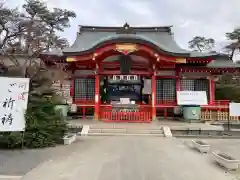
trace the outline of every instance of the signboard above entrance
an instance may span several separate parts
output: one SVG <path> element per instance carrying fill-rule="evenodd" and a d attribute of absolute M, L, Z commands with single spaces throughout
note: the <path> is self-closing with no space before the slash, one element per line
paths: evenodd
<path fill-rule="evenodd" d="M 109 79 L 116 80 L 138 80 L 141 78 L 139 76 L 135 75 L 114 75 L 111 77 L 109 77 Z"/>
<path fill-rule="evenodd" d="M 185 65 L 186 61 L 186 58 L 177 58 L 176 61 L 176 63 L 184 63 Z"/>
<path fill-rule="evenodd" d="M 177 91 L 177 104 L 180 105 L 208 105 L 207 97 L 206 92 L 207 91 Z"/>
<path fill-rule="evenodd" d="M 115 75 L 111 76 L 108 76 L 108 83 L 113 83 L 115 84 L 120 83 L 135 84 L 139 84 L 141 83 L 141 79 L 140 76 L 136 75 Z"/>
<path fill-rule="evenodd" d="M 128 54 L 137 50 L 137 46 L 134 44 L 117 44 L 116 46 L 116 50 L 124 54 L 124 55 L 128 55 Z"/>

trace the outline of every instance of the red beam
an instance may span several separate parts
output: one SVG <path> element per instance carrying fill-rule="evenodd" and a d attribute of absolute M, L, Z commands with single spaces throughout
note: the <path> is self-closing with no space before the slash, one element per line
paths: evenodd
<path fill-rule="evenodd" d="M 171 79 L 175 79 L 179 77 L 177 76 L 163 76 L 159 75 L 155 77 L 158 79 L 162 78 Z"/>
<path fill-rule="evenodd" d="M 203 64 L 207 64 L 211 62 L 213 60 L 212 57 L 202 58 L 193 57 L 191 58 L 187 58 L 187 63 L 194 63 Z"/>
<path fill-rule="evenodd" d="M 117 75 L 121 75 L 121 74 L 120 70 L 110 70 L 106 71 L 100 71 L 99 74 L 102 75 L 114 75 L 112 74 Z M 128 74 L 131 75 L 151 75 L 152 73 L 153 72 L 149 72 L 137 70 L 133 70 Z"/>

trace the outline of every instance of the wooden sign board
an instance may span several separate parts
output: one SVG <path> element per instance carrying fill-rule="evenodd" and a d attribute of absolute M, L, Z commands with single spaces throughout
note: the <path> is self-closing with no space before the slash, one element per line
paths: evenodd
<path fill-rule="evenodd" d="M 207 91 L 177 91 L 177 104 L 180 105 L 208 105 L 207 97 L 206 92 Z"/>
<path fill-rule="evenodd" d="M 179 63 L 186 64 L 186 58 L 177 58 L 176 61 L 176 63 Z"/>
<path fill-rule="evenodd" d="M 78 60 L 74 57 L 67 57 L 66 60 L 68 62 L 74 62 Z"/>
<path fill-rule="evenodd" d="M 0 115 L 1 119 L 0 126 L 0 132 L 25 131 L 25 112 L 27 108 L 28 101 L 29 85 L 29 79 L 27 78 L 14 78 L 0 77 L 0 82 L 2 86 L 0 96 L 0 98 L 2 102 L 2 106 L 0 106 Z"/>
<path fill-rule="evenodd" d="M 116 46 L 116 50 L 126 55 L 137 50 L 137 46 L 134 44 L 117 44 Z"/>
<path fill-rule="evenodd" d="M 240 116 L 240 103 L 229 103 L 229 116 Z"/>

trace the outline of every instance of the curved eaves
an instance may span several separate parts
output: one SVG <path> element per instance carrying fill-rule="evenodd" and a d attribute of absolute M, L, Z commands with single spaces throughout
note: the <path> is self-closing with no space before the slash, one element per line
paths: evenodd
<path fill-rule="evenodd" d="M 90 45 L 90 47 L 84 49 L 84 48 L 79 49 L 78 47 L 78 43 L 80 42 L 84 42 L 82 38 L 81 40 L 79 35 L 78 37 L 71 47 L 63 50 L 64 53 L 67 54 L 78 54 L 91 52 L 100 47 L 104 46 L 105 44 L 116 43 L 130 43 L 147 44 L 151 47 L 158 52 L 164 52 L 165 54 L 174 55 L 185 57 L 189 57 L 190 53 L 188 51 L 180 52 L 175 52 L 171 49 L 163 44 L 160 44 L 160 43 L 146 37 L 139 35 L 131 35 L 133 34 L 127 35 L 129 34 L 124 35 L 120 35 L 116 34 L 116 35 L 107 36 L 106 38 L 101 38 L 101 39 L 97 41 L 93 41 L 94 43 Z"/>

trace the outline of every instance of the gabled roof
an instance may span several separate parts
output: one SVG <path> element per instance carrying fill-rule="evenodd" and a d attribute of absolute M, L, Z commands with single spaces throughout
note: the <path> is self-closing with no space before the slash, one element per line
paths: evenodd
<path fill-rule="evenodd" d="M 151 47 L 158 52 L 162 52 L 167 55 L 182 57 L 194 57 L 198 58 L 213 57 L 216 59 L 223 57 L 226 58 L 228 56 L 220 54 L 216 52 L 207 53 L 203 53 L 186 50 L 179 47 L 174 38 L 173 34 L 171 30 L 171 26 L 153 27 L 130 27 L 127 23 L 123 26 L 115 27 L 85 26 L 80 26 L 79 31 L 77 34 L 77 37 L 71 47 L 65 48 L 61 51 L 60 50 L 43 53 L 43 54 L 59 56 L 69 56 L 80 55 L 91 52 L 95 52 L 96 48 L 103 46 L 101 45 L 116 43 L 131 43 L 146 44 Z"/>
<path fill-rule="evenodd" d="M 71 47 L 63 49 L 63 53 L 67 55 L 76 55 L 88 52 L 94 51 L 98 47 L 107 43 L 117 43 L 121 42 L 128 43 L 138 43 L 147 44 L 153 48 L 157 51 L 165 52 L 165 54 L 186 57 L 204 57 L 220 55 L 216 53 L 205 54 L 193 52 L 183 49 L 179 47 L 175 40 L 171 30 L 171 26 L 155 27 L 131 27 L 127 24 L 123 25 L 125 26 L 119 27 L 111 27 L 89 26 L 80 26 L 80 30 L 77 34 L 77 38 Z"/>
<path fill-rule="evenodd" d="M 71 47 L 63 50 L 64 53 L 79 53 L 93 50 L 98 47 L 106 43 L 112 43 L 110 42 L 117 43 L 121 42 L 128 43 L 132 42 L 145 44 L 145 43 L 153 47 L 154 49 L 164 51 L 165 53 L 182 54 L 188 55 L 190 53 L 189 52 L 180 48 L 173 40 L 171 35 L 167 35 L 167 33 L 160 33 L 156 35 L 155 33 L 150 33 L 148 32 L 136 34 L 122 34 L 98 32 L 94 33 L 90 32 L 86 33 L 77 35 L 77 38 Z"/>

